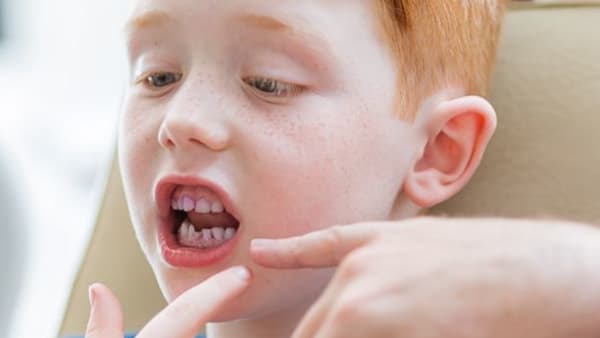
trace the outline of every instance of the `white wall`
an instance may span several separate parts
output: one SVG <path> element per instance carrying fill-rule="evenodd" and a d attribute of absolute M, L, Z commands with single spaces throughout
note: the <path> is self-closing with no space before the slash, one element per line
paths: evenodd
<path fill-rule="evenodd" d="M 117 115 L 121 91 L 125 81 L 125 68 L 120 29 L 127 15 L 128 0 L 3 0 L 6 7 L 7 29 L 5 42 L 0 44 L 0 149 L 5 148 L 12 155 L 11 166 L 17 169 L 18 179 L 13 179 L 24 202 L 25 213 L 18 224 L 4 224 L 20 231 L 25 239 L 20 251 L 9 257 L 0 258 L 20 261 L 25 268 L 20 304 L 13 310 L 17 317 L 13 322 L 12 337 L 55 337 L 73 277 L 89 236 L 106 169 L 115 144 Z"/>

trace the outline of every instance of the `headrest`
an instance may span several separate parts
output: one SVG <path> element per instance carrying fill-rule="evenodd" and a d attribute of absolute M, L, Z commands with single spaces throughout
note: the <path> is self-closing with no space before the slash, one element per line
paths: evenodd
<path fill-rule="evenodd" d="M 464 191 L 454 198 L 433 210 L 433 214 L 561 218 L 600 223 L 600 1 L 591 1 L 587 6 L 577 1 L 552 1 L 549 5 L 512 10 L 508 15 L 492 90 L 491 101 L 498 113 L 498 129 L 474 178 Z M 564 4 L 579 5 L 565 8 Z"/>

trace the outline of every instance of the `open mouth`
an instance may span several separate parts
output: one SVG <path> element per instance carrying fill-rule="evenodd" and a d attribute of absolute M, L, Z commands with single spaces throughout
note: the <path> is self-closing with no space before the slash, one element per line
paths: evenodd
<path fill-rule="evenodd" d="M 179 186 L 174 190 L 171 202 L 171 210 L 173 214 L 174 223 L 173 234 L 180 246 L 199 249 L 207 249 L 219 247 L 232 239 L 239 228 L 240 223 L 231 213 L 227 211 L 223 203 L 216 194 L 204 187 Z"/>
<path fill-rule="evenodd" d="M 198 268 L 210 265 L 225 257 L 232 252 L 239 237 L 240 227 L 240 222 L 234 211 L 230 209 L 232 204 L 227 195 L 218 185 L 197 178 L 172 176 L 161 180 L 155 189 L 161 224 L 158 234 L 158 240 L 162 255 L 166 262 L 172 266 L 177 267 Z"/>

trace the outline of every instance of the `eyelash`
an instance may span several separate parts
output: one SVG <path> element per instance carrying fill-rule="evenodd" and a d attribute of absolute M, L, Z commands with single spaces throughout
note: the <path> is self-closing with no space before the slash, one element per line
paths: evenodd
<path fill-rule="evenodd" d="M 243 78 L 243 82 L 256 91 L 259 95 L 264 96 L 268 99 L 284 99 L 301 93 L 304 89 L 304 87 L 297 85 L 276 80 L 269 78 L 257 76 Z M 136 83 L 143 83 L 143 85 L 153 91 L 157 91 L 169 86 L 180 81 L 183 76 L 183 73 L 165 72 L 154 72 L 142 76 Z"/>
<path fill-rule="evenodd" d="M 147 75 L 142 76 L 138 82 L 142 82 L 147 87 L 153 90 L 159 90 L 165 87 L 177 82 L 182 79 L 183 73 L 163 72 L 155 72 Z M 157 84 L 157 81 L 166 81 L 170 83 L 165 84 Z"/>
<path fill-rule="evenodd" d="M 243 79 L 243 82 L 254 89 L 262 95 L 272 98 L 287 98 L 301 93 L 304 89 L 302 86 L 297 85 L 259 76 L 255 76 L 253 77 L 248 77 Z"/>

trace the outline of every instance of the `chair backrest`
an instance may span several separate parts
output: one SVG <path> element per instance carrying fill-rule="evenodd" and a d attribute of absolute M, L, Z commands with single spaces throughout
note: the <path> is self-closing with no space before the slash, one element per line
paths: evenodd
<path fill-rule="evenodd" d="M 490 100 L 498 112 L 499 127 L 487 151 L 487 155 L 471 183 L 456 197 L 434 209 L 433 213 L 453 215 L 498 215 L 520 217 L 544 217 L 565 218 L 596 223 L 600 221 L 600 1 L 544 1 L 545 5 L 522 5 L 522 9 L 511 11 L 508 16 Z"/>
<path fill-rule="evenodd" d="M 499 129 L 477 174 L 467 188 L 455 198 L 431 211 L 436 215 L 479 215 L 537 217 L 557 217 L 600 223 L 600 1 L 553 1 L 549 5 L 547 0 L 537 4 L 525 4 L 517 6 L 508 13 L 491 100 L 497 109 L 499 117 Z M 141 328 L 164 304 L 150 269 L 139 250 L 130 225 L 117 168 L 115 163 L 88 252 L 74 285 L 72 295 L 67 308 L 61 334 L 84 332 L 88 314 L 87 286 L 94 281 L 106 282 L 123 301 L 127 329 Z"/>

